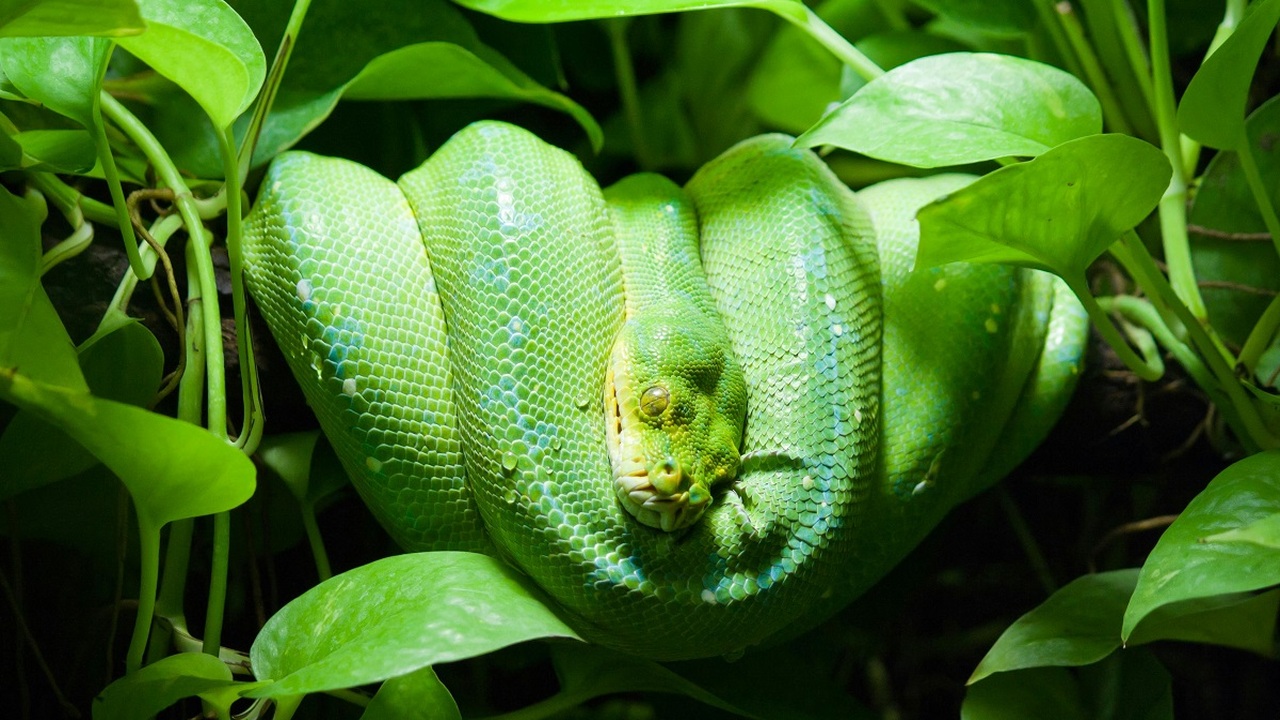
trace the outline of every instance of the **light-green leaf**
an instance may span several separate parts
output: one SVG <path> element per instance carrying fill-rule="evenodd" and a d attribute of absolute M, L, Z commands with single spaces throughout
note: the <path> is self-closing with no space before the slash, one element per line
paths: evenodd
<path fill-rule="evenodd" d="M 1193 77 L 1181 99 L 1177 113 L 1179 126 L 1182 132 L 1206 145 L 1221 149 L 1236 149 L 1246 142 L 1245 125 L 1246 104 L 1259 58 L 1280 18 L 1280 0 L 1265 0 L 1252 4 L 1243 19 L 1231 35 L 1202 65 Z"/>
<path fill-rule="evenodd" d="M 135 0 L 0 0 L 0 36 L 80 36 L 84 35 L 119 36 L 140 33 L 144 27 Z"/>
<path fill-rule="evenodd" d="M 468 658 L 531 639 L 553 637 L 577 639 L 577 635 L 544 604 L 531 582 L 496 558 L 472 553 L 440 552 L 401 555 L 383 559 L 330 578 L 288 604 L 267 622 L 251 648 L 252 663 L 258 678 L 276 681 L 248 693 L 257 697 L 286 697 L 371 683 L 403 675 L 434 664 Z"/>
<path fill-rule="evenodd" d="M 19 132 L 12 137 L 21 147 L 24 157 L 21 162 L 22 169 L 81 174 L 93 168 L 96 161 L 96 146 L 93 138 L 87 130 L 71 129 L 43 129 Z"/>
<path fill-rule="evenodd" d="M 954 261 L 1005 262 L 1047 270 L 1070 280 L 1081 277 L 1086 267 L 1121 235 L 1144 219 L 1157 204 L 1169 181 L 1171 169 L 1162 151 L 1129 135 L 1104 134 L 1069 141 L 1028 162 L 1001 168 L 960 190 L 921 209 L 918 216 L 922 233 L 915 267 L 931 267 Z"/>
<path fill-rule="evenodd" d="M 94 37 L 58 37 L 18 38 L 0 38 L 0 65 L 11 84 L 24 95 L 73 120 L 90 129 L 94 127 L 99 91 L 112 45 L 109 39 Z"/>
<path fill-rule="evenodd" d="M 499 53 L 477 42 L 469 49 L 451 43 L 430 42 L 406 46 L 374 58 L 346 87 L 342 98 L 353 100 L 388 100 L 484 97 L 514 99 L 546 106 L 569 114 L 586 130 L 593 147 L 598 150 L 603 142 L 602 130 L 586 110 L 565 96 L 548 90 L 523 73 Z M 431 68 L 433 72 L 420 72 L 420 68 Z"/>
<path fill-rule="evenodd" d="M 797 0 L 606 0 L 595 2 L 577 2 L 562 0 L 551 2 L 544 0 L 455 0 L 462 6 L 514 22 L 541 23 L 555 23 L 581 20 L 735 7 L 752 7 L 768 10 L 803 23 L 807 15 L 806 7 Z"/>
<path fill-rule="evenodd" d="M 185 653 L 167 657 L 113 682 L 94 699 L 92 709 L 93 720 L 134 720 L 153 716 L 179 700 L 216 688 L 233 684 L 231 670 L 215 656 L 198 653 Z"/>
<path fill-rule="evenodd" d="M 882 160 L 919 167 L 958 165 L 1005 157 L 1039 155 L 1056 146 L 1101 131 L 1101 109 L 1091 92 L 1075 76 L 1048 65 L 1010 56 L 985 53 L 950 53 L 928 56 L 900 66 L 874 79 L 796 140 L 797 146 L 835 145 Z"/>
<path fill-rule="evenodd" d="M 425 667 L 413 672 L 385 680 L 361 716 L 361 720 L 461 720 L 461 714 L 452 696 L 431 667 Z"/>
<path fill-rule="evenodd" d="M 921 5 L 963 27 L 984 32 L 1010 35 L 1027 33 L 1036 23 L 1036 13 L 1033 4 L 1024 0 L 915 0 Z"/>
<path fill-rule="evenodd" d="M 143 0 L 140 4 L 148 29 L 141 35 L 119 39 L 120 45 L 189 93 L 201 106 L 217 128 L 226 128 L 247 108 L 256 96 L 264 78 L 266 63 L 259 43 L 247 24 L 222 0 Z"/>
<path fill-rule="evenodd" d="M 0 307 L 5 309 L 0 314 L 0 372 L 22 372 L 39 381 L 78 391 L 87 391 L 87 385 L 80 370 L 74 347 L 39 279 L 40 253 L 40 227 L 48 211 L 43 202 L 34 196 L 28 199 L 18 198 L 0 186 Z"/>
<path fill-rule="evenodd" d="M 1144 564 L 1137 586 L 1124 618 L 1122 637 L 1128 639 L 1141 621 L 1161 606 L 1185 600 L 1229 593 L 1249 591 L 1280 584 L 1280 552 L 1250 543 L 1205 541 L 1208 537 L 1239 529 L 1280 512 L 1280 451 L 1270 451 L 1245 458 L 1224 470 L 1195 498 L 1164 533 Z"/>
<path fill-rule="evenodd" d="M 1211 543 L 1240 542 L 1250 543 L 1274 550 L 1280 550 L 1280 512 L 1261 519 L 1242 527 L 1206 537 L 1204 542 Z"/>

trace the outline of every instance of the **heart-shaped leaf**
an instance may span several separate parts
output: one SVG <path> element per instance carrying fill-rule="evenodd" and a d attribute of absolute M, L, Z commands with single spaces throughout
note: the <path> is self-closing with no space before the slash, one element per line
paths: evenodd
<path fill-rule="evenodd" d="M 531 582 L 496 558 L 472 553 L 438 552 L 401 555 L 383 559 L 330 578 L 289 603 L 266 623 L 250 650 L 257 677 L 276 681 L 248 693 L 256 697 L 287 697 L 381 681 L 410 673 L 434 664 L 468 658 L 531 639 L 552 637 L 577 639 L 577 635 L 544 604 Z"/>
<path fill-rule="evenodd" d="M 1253 590 L 1280 584 L 1280 552 L 1251 543 L 1207 541 L 1209 537 L 1240 529 L 1280 512 L 1280 451 L 1271 451 L 1253 455 L 1235 463 L 1222 472 L 1195 498 L 1163 534 L 1143 566 L 1138 583 L 1124 617 L 1122 636 L 1127 640 L 1141 621 L 1161 606 L 1189 599 Z"/>
<path fill-rule="evenodd" d="M 1206 145 L 1222 149 L 1236 149 L 1246 142 L 1245 125 L 1245 111 L 1254 72 L 1260 56 L 1280 18 L 1280 0 L 1264 0 L 1252 4 L 1245 16 L 1230 36 L 1202 65 L 1193 77 L 1182 97 L 1178 110 L 1178 121 L 1181 131 Z"/>
<path fill-rule="evenodd" d="M 461 720 L 461 714 L 452 696 L 431 667 L 425 667 L 413 672 L 385 680 L 361 716 L 362 720 Z"/>
<path fill-rule="evenodd" d="M 1162 151 L 1129 135 L 1104 134 L 1069 141 L 1028 162 L 1005 167 L 919 210 L 921 237 L 915 267 L 931 267 L 954 261 L 1005 262 L 1047 270 L 1069 279 L 1082 278 L 1086 267 L 1121 235 L 1144 219 L 1159 202 L 1172 172 Z"/>
<path fill-rule="evenodd" d="M 151 717 L 183 698 L 190 697 L 209 690 L 233 684 L 230 669 L 216 657 L 199 653 L 186 653 L 167 657 L 113 682 L 93 700 L 93 720 L 133 720 Z"/>
<path fill-rule="evenodd" d="M 148 29 L 141 35 L 119 39 L 120 45 L 185 90 L 198 102 L 217 128 L 226 128 L 244 111 L 255 98 L 264 78 L 266 63 L 259 43 L 247 24 L 222 0 L 143 0 L 139 3 Z"/>
<path fill-rule="evenodd" d="M 0 65 L 9 82 L 26 97 L 38 101 L 51 109 L 76 121 L 90 130 L 95 126 L 98 95 L 112 45 L 110 40 L 98 37 L 17 37 L 0 39 Z"/>
<path fill-rule="evenodd" d="M 1010 56 L 982 53 L 950 53 L 923 57 L 893 69 L 870 82 L 795 141 L 798 147 L 834 145 L 886 161 L 921 167 L 957 165 L 1005 157 L 1039 155 L 1056 146 L 1101 131 L 1101 109 L 1091 92 L 1075 76 L 1048 65 Z"/>
<path fill-rule="evenodd" d="M 0 36 L 81 36 L 86 35 L 119 36 L 141 33 L 145 27 L 134 0 L 42 0 L 34 2 L 6 2 L 0 5 Z"/>
<path fill-rule="evenodd" d="M 581 20 L 735 7 L 752 7 L 764 9 L 804 22 L 807 12 L 803 4 L 795 0 L 606 0 L 594 2 L 546 2 L 542 0 L 455 0 L 462 6 L 514 22 L 541 23 L 555 23 Z"/>

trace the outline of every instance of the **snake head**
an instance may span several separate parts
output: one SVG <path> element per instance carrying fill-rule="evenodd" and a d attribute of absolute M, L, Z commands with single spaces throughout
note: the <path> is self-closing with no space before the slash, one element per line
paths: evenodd
<path fill-rule="evenodd" d="M 669 532 L 693 526 L 711 504 L 713 486 L 736 477 L 740 461 L 739 449 L 746 410 L 745 384 L 741 368 L 723 336 L 713 330 L 703 331 L 698 318 L 656 316 L 628 320 L 617 337 L 606 374 L 605 398 L 607 438 L 617 496 L 626 510 L 642 523 Z"/>

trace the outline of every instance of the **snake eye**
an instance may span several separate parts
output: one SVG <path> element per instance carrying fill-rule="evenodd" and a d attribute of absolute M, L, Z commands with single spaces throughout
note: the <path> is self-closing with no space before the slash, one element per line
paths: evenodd
<path fill-rule="evenodd" d="M 651 417 L 655 417 L 663 413 L 669 404 L 669 392 L 666 388 L 656 385 L 650 387 L 645 390 L 640 399 L 640 410 L 643 414 Z"/>

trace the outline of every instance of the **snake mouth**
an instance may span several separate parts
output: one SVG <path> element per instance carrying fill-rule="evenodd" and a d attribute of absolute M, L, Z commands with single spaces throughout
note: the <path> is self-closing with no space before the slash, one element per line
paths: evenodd
<path fill-rule="evenodd" d="M 615 368 L 616 361 L 612 359 L 607 366 L 604 393 L 606 436 L 614 480 L 615 493 L 623 507 L 642 524 L 672 533 L 690 526 L 700 518 L 710 499 L 709 495 L 687 481 L 686 473 L 677 460 L 669 455 L 654 464 L 646 462 L 640 437 L 642 422 L 639 417 L 639 403 L 626 375 Z"/>

